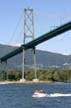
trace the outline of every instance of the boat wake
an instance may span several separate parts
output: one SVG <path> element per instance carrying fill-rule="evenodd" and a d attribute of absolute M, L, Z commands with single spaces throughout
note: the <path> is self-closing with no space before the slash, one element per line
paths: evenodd
<path fill-rule="evenodd" d="M 32 95 L 32 97 L 37 98 L 50 97 L 66 97 L 69 96 L 67 97 L 71 96 L 71 94 L 65 94 L 59 93 L 47 94 L 43 93 L 45 94 L 36 94 Z"/>
<path fill-rule="evenodd" d="M 59 93 L 55 93 L 53 94 L 49 94 L 48 97 L 60 97 L 71 96 L 71 94 L 65 94 Z"/>

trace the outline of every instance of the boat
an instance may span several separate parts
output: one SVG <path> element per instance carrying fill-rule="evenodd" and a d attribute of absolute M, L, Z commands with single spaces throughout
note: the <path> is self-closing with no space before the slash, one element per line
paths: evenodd
<path fill-rule="evenodd" d="M 44 94 L 43 90 L 35 90 L 34 95 L 33 93 L 32 97 L 40 98 L 43 97 L 47 97 L 49 95 L 45 93 Z"/>
<path fill-rule="evenodd" d="M 71 94 L 65 94 L 59 93 L 47 94 L 42 91 L 44 90 L 35 90 L 34 95 L 33 93 L 32 97 L 37 98 L 50 97 L 60 97 L 71 96 Z"/>

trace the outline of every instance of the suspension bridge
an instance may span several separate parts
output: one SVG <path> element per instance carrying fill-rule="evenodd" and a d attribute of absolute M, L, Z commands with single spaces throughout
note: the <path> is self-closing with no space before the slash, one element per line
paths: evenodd
<path fill-rule="evenodd" d="M 19 53 L 23 52 L 23 66 L 22 79 L 24 79 L 24 54 L 25 50 L 32 49 L 33 49 L 34 53 L 34 58 L 35 56 L 35 47 L 41 43 L 42 43 L 57 36 L 61 34 L 70 30 L 71 30 L 71 21 L 70 21 L 66 23 L 65 24 L 60 26 L 53 30 L 51 30 L 51 31 L 46 33 L 35 39 L 33 37 L 33 40 L 25 44 L 24 42 L 20 47 L 9 53 L 0 58 L 0 61 L 1 63 L 6 61 L 14 56 L 19 54 Z M 35 68 L 35 74 L 36 72 L 36 67 Z M 36 62 L 35 61 L 35 66 L 36 66 Z"/>

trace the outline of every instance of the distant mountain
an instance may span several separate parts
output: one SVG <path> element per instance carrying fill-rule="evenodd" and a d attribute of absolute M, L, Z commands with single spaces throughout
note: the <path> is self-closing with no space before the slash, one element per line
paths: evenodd
<path fill-rule="evenodd" d="M 71 68 L 71 55 L 64 55 L 56 53 L 48 52 L 49 51 L 36 50 L 36 60 L 37 68 L 44 69 L 53 69 L 58 68 L 56 69 L 65 68 Z M 5 65 L 5 63 L 0 64 L 0 69 L 4 69 L 7 70 L 5 69 L 9 70 L 9 69 L 13 70 L 13 69 L 17 70 L 21 70 L 22 68 L 22 53 L 19 54 L 11 58 L 7 61 L 7 65 Z M 31 65 L 33 69 L 34 64 L 33 66 L 34 62 L 33 61 L 34 56 L 33 55 L 33 51 L 31 48 L 29 51 L 28 49 L 25 53 L 25 64 L 26 66 L 24 67 L 29 68 L 31 67 L 28 65 Z M 0 44 L 0 57 L 5 56 L 3 55 L 7 54 L 12 51 L 16 49 L 17 48 L 19 48 L 14 46 L 4 45 Z"/>

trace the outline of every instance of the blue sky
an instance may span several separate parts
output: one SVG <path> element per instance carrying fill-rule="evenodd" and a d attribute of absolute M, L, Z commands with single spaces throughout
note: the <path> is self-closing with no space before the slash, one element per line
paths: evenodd
<path fill-rule="evenodd" d="M 57 26 L 59 26 L 69 21 L 71 21 L 71 0 L 0 0 L 0 44 L 6 44 L 15 45 L 22 44 L 23 40 L 23 12 L 24 8 L 33 8 L 34 10 L 34 21 L 35 27 L 34 25 L 35 31 L 35 38 L 36 38 L 53 29 Z M 39 49 L 54 52 L 65 54 L 71 54 L 71 50 L 70 46 L 71 40 L 71 31 L 69 31 L 52 39 L 41 44 L 36 47 Z"/>

